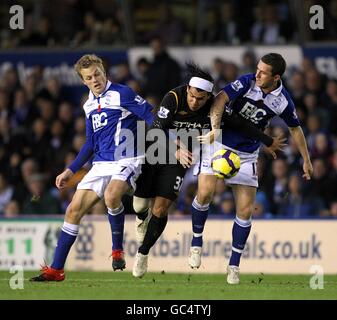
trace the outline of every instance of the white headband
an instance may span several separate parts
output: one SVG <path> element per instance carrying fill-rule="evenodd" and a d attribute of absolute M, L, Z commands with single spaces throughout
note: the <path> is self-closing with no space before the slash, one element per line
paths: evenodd
<path fill-rule="evenodd" d="M 208 92 L 212 92 L 213 88 L 213 83 L 205 79 L 198 77 L 192 77 L 189 82 L 189 85 L 193 87 L 201 89 Z"/>

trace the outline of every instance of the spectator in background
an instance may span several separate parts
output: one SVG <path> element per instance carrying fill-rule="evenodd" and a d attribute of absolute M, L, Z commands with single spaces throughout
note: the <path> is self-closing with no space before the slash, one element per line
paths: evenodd
<path fill-rule="evenodd" d="M 44 80 L 45 86 L 38 92 L 38 96 L 46 99 L 51 101 L 56 105 L 60 104 L 62 100 L 65 100 L 66 98 L 64 91 L 58 79 L 54 77 L 50 77 L 50 78 L 45 81 Z"/>
<path fill-rule="evenodd" d="M 236 64 L 232 63 L 233 62 L 227 62 L 229 63 L 225 63 L 223 73 L 225 81 L 226 84 L 234 81 L 238 78 L 238 74 L 239 70 Z"/>
<path fill-rule="evenodd" d="M 2 215 L 6 206 L 10 201 L 12 197 L 14 191 L 12 186 L 8 184 L 7 178 L 3 172 L 0 172 L 0 215 Z"/>
<path fill-rule="evenodd" d="M 235 14 L 235 8 L 233 7 L 233 3 L 229 1 L 226 1 L 222 3 L 220 11 L 221 13 L 221 20 L 219 40 L 222 42 L 234 45 L 237 45 L 244 41 L 248 40 L 248 35 L 246 31 L 246 27 Z"/>
<path fill-rule="evenodd" d="M 119 83 L 124 84 L 124 85 L 129 81 L 134 79 L 134 77 L 131 72 L 130 69 L 128 62 L 122 62 L 124 63 L 120 63 L 113 67 L 113 73 L 112 71 L 113 77 L 113 81 Z"/>
<path fill-rule="evenodd" d="M 291 90 L 291 94 L 298 113 L 299 109 L 304 109 L 303 101 L 303 98 L 305 93 L 305 89 L 304 74 L 300 71 L 296 70 L 290 77 L 289 82 L 289 86 Z"/>
<path fill-rule="evenodd" d="M 4 89 L 0 89 L 0 118 L 8 118 L 9 116 L 9 98 L 7 93 Z"/>
<path fill-rule="evenodd" d="M 142 87 L 144 88 L 146 86 L 147 76 L 148 71 L 150 66 L 150 62 L 144 57 L 140 57 L 137 61 L 136 65 L 137 71 L 137 80 L 141 86 Z"/>
<path fill-rule="evenodd" d="M 312 198 L 316 198 L 318 197 L 324 201 L 325 208 L 329 208 L 329 203 L 333 200 L 336 193 L 335 188 L 336 190 L 336 184 L 334 184 L 336 181 L 333 174 L 332 175 L 324 158 L 317 158 L 313 160 L 313 164 L 314 172 L 311 181 L 310 180 L 306 189 L 306 194 Z"/>
<path fill-rule="evenodd" d="M 211 74 L 214 80 L 214 92 L 217 92 L 226 85 L 226 80 L 224 75 L 224 71 L 226 62 L 222 59 L 218 57 L 214 59 L 212 65 L 212 69 Z"/>
<path fill-rule="evenodd" d="M 22 210 L 22 214 L 58 214 L 62 213 L 60 204 L 58 200 L 54 197 L 51 194 L 47 189 L 46 191 L 45 182 L 45 177 L 41 174 L 32 174 L 28 179 L 28 187 L 29 193 L 23 203 Z"/>
<path fill-rule="evenodd" d="M 331 79 L 327 82 L 324 98 L 324 105 L 326 108 L 329 115 L 329 119 L 328 130 L 335 136 L 337 136 L 337 124 L 336 126 L 337 120 L 337 80 Z"/>
<path fill-rule="evenodd" d="M 241 63 L 240 74 L 242 74 L 255 73 L 256 71 L 257 60 L 256 57 L 255 52 L 251 50 L 248 50 L 244 52 L 241 58 Z"/>
<path fill-rule="evenodd" d="M 202 42 L 205 43 L 209 44 L 221 42 L 220 36 L 221 30 L 221 13 L 218 8 L 214 8 L 207 10 L 207 11 L 205 15 L 205 21 L 204 23 L 205 27 L 203 31 L 202 32 Z M 225 42 L 225 39 L 223 39 L 222 42 Z"/>
<path fill-rule="evenodd" d="M 121 45 L 125 41 L 123 33 L 118 24 L 114 18 L 111 17 L 104 20 L 99 30 L 98 31 L 97 38 L 97 42 L 101 45 Z"/>
<path fill-rule="evenodd" d="M 313 150 L 314 147 L 317 134 L 321 132 L 321 123 L 319 118 L 318 115 L 314 114 L 309 114 L 307 118 L 306 125 L 307 132 L 306 133 L 306 137 L 308 148 L 309 150 Z"/>
<path fill-rule="evenodd" d="M 59 106 L 58 113 L 58 117 L 59 119 L 62 123 L 64 128 L 65 136 L 67 139 L 71 139 L 73 135 L 73 129 L 74 125 L 73 120 L 74 122 L 74 116 L 73 107 L 69 102 L 63 101 Z"/>
<path fill-rule="evenodd" d="M 26 94 L 24 90 L 22 89 L 17 89 L 14 94 L 14 100 L 13 111 L 11 117 L 11 123 L 13 127 L 18 128 L 22 130 L 28 130 L 32 122 L 37 116 L 37 112 L 34 108 L 27 100 Z"/>
<path fill-rule="evenodd" d="M 318 103 L 320 103 L 324 91 L 322 89 L 324 84 L 323 81 L 323 75 L 320 74 L 316 68 L 311 68 L 313 69 L 308 69 L 304 71 L 305 79 L 305 87 L 306 91 L 315 95 L 317 99 Z"/>
<path fill-rule="evenodd" d="M 333 200 L 335 201 L 331 202 L 329 210 L 329 216 L 333 218 L 336 218 L 337 220 L 337 200 Z"/>
<path fill-rule="evenodd" d="M 233 195 L 231 191 L 225 191 L 220 198 L 220 202 L 219 207 L 215 213 L 224 215 L 224 216 L 233 219 L 231 218 L 235 217 L 235 206 L 234 199 Z M 210 211 L 212 214 L 212 207 Z"/>
<path fill-rule="evenodd" d="M 280 20 L 279 14 L 275 5 L 273 4 L 264 4 L 266 5 L 261 5 L 255 8 L 256 20 L 252 27 L 251 36 L 252 41 L 256 43 L 267 44 L 283 44 L 291 40 L 292 36 L 292 32 L 290 20 L 285 23 Z"/>
<path fill-rule="evenodd" d="M 305 110 L 307 114 L 314 114 L 318 116 L 320 121 L 321 126 L 322 128 L 326 128 L 328 127 L 329 119 L 329 115 L 326 109 L 325 109 L 321 107 L 316 95 L 312 93 L 306 93 L 303 98 L 304 106 L 305 106 Z"/>
<path fill-rule="evenodd" d="M 159 4 L 158 20 L 155 27 L 153 31 L 148 34 L 148 38 L 157 37 L 164 40 L 168 45 L 181 45 L 185 43 L 185 39 L 186 29 L 184 22 L 176 17 L 172 10 L 172 6 L 171 6 L 166 3 Z"/>
<path fill-rule="evenodd" d="M 76 47 L 84 45 L 90 45 L 92 46 L 97 44 L 97 40 L 99 31 L 101 27 L 100 23 L 97 20 L 95 15 L 93 11 L 89 11 L 85 13 L 83 21 L 84 26 L 76 33 L 74 38 L 72 41 L 72 46 Z"/>
<path fill-rule="evenodd" d="M 330 143 L 326 134 L 324 133 L 318 133 L 315 138 L 314 146 L 312 150 L 309 151 L 311 151 L 311 155 L 313 159 L 317 158 L 328 159 L 332 156 L 332 151 Z"/>
<path fill-rule="evenodd" d="M 193 183 L 189 184 L 184 193 L 183 196 L 178 198 L 176 209 L 174 212 L 175 215 L 189 215 L 190 217 L 190 207 L 192 204 L 197 188 L 197 183 Z"/>
<path fill-rule="evenodd" d="M 289 167 L 289 171 L 299 171 L 302 165 L 302 161 L 300 153 L 295 143 L 293 138 L 290 136 L 288 139 L 288 144 L 284 149 L 284 154 L 286 155 L 287 159 L 287 163 Z"/>
<path fill-rule="evenodd" d="M 255 204 L 253 215 L 253 217 L 254 219 L 259 218 L 270 218 L 274 216 L 272 215 L 274 214 L 270 213 L 270 204 L 267 196 L 266 193 L 260 190 L 258 190 L 256 195 Z"/>
<path fill-rule="evenodd" d="M 44 170 L 44 169 L 48 170 L 49 169 L 54 156 L 51 149 L 50 144 L 50 133 L 46 123 L 43 119 L 39 118 L 34 121 L 29 141 L 32 154 L 38 159 L 40 167 Z"/>
<path fill-rule="evenodd" d="M 4 73 L 2 78 L 0 82 L 0 87 L 5 90 L 11 98 L 16 90 L 19 89 L 20 85 L 17 71 L 12 67 L 9 67 Z"/>
<path fill-rule="evenodd" d="M 30 30 L 30 32 L 26 33 L 22 39 L 21 40 L 19 45 L 22 47 L 29 46 L 38 46 L 49 47 L 54 46 L 56 41 L 55 40 L 50 19 L 49 17 L 43 16 L 38 20 L 38 24 L 36 29 Z"/>
<path fill-rule="evenodd" d="M 306 217 L 318 217 L 320 213 L 324 208 L 324 206 L 320 198 L 316 197 L 318 196 L 312 197 L 304 194 L 302 188 L 302 180 L 301 176 L 297 173 L 292 173 L 289 179 L 288 188 L 289 194 L 281 200 L 280 204 L 278 208 L 278 216 L 297 218 Z"/>
<path fill-rule="evenodd" d="M 22 162 L 21 167 L 21 176 L 20 183 L 15 185 L 15 190 L 13 195 L 13 199 L 18 201 L 19 203 L 23 203 L 24 200 L 29 191 L 27 187 L 29 178 L 33 175 L 38 173 L 39 171 L 39 166 L 37 161 L 33 158 L 27 158 Z"/>
<path fill-rule="evenodd" d="M 272 175 L 271 180 L 268 184 L 269 186 L 267 190 L 268 194 L 268 198 L 271 204 L 271 208 L 272 212 L 276 212 L 278 207 L 286 196 L 287 192 L 288 178 L 288 166 L 285 159 L 281 158 L 276 158 L 272 163 Z"/>
<path fill-rule="evenodd" d="M 20 208 L 19 204 L 16 200 L 12 200 L 8 202 L 4 209 L 3 217 L 8 218 L 15 218 L 19 216 L 20 214 Z"/>
<path fill-rule="evenodd" d="M 164 95 L 170 90 L 180 85 L 181 81 L 181 69 L 178 63 L 169 55 L 163 42 L 159 37 L 156 37 L 151 40 L 150 45 L 153 52 L 154 57 L 153 61 L 150 66 L 147 73 L 147 82 L 145 90 L 146 95 L 150 95 L 154 96 L 158 99 L 161 100 Z"/>
<path fill-rule="evenodd" d="M 38 82 L 36 77 L 34 74 L 30 74 L 26 79 L 23 84 L 23 88 L 25 92 L 28 103 L 34 103 L 34 100 L 39 89 L 38 84 Z"/>

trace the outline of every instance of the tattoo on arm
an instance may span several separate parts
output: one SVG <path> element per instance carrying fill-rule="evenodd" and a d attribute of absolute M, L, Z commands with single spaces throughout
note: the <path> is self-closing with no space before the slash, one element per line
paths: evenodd
<path fill-rule="evenodd" d="M 212 129 L 220 129 L 220 126 L 223 113 L 225 108 L 225 104 L 229 101 L 229 99 L 227 95 L 224 91 L 221 91 L 216 97 L 210 111 L 210 117 L 211 121 Z"/>

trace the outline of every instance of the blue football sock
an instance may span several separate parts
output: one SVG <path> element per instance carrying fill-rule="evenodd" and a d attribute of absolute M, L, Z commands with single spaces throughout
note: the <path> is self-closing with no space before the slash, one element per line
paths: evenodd
<path fill-rule="evenodd" d="M 65 222 L 64 222 L 58 241 L 55 251 L 54 255 L 54 259 L 52 264 L 51 267 L 58 270 L 64 268 L 65 262 L 71 247 L 75 241 L 78 234 L 79 226 L 79 225 L 72 224 Z"/>
<path fill-rule="evenodd" d="M 251 229 L 251 220 L 243 220 L 241 219 L 236 216 L 233 226 L 232 231 L 232 251 L 229 263 L 230 266 L 239 266 L 240 262 L 241 255 L 243 251 Z"/>
<path fill-rule="evenodd" d="M 209 204 L 202 205 L 198 203 L 197 198 L 196 196 L 193 201 L 191 210 L 192 218 L 192 224 L 193 236 L 191 244 L 191 246 L 195 246 L 202 247 L 203 242 L 202 235 L 204 228 L 208 215 Z"/>
<path fill-rule="evenodd" d="M 121 204 L 118 208 L 114 209 L 108 208 L 108 216 L 110 224 L 112 236 L 112 250 L 123 250 L 124 227 L 125 216 L 124 211 L 124 207 L 122 203 Z"/>

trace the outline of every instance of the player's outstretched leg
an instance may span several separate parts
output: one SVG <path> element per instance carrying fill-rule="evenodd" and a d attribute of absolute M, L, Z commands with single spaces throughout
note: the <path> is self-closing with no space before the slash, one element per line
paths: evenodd
<path fill-rule="evenodd" d="M 63 269 L 66 259 L 71 247 L 75 241 L 78 234 L 79 225 L 72 224 L 64 222 L 55 252 L 54 257 L 53 263 L 50 267 L 46 265 L 41 267 L 41 274 L 37 276 L 31 278 L 30 281 L 36 281 L 40 282 L 45 281 L 63 281 L 65 278 L 65 274 Z"/>
<path fill-rule="evenodd" d="M 110 224 L 112 236 L 112 267 L 114 271 L 119 270 L 123 270 L 126 266 L 126 262 L 124 257 L 123 246 L 124 220 L 125 222 L 124 207 L 122 202 L 119 207 L 115 209 L 108 208 L 108 216 Z"/>

